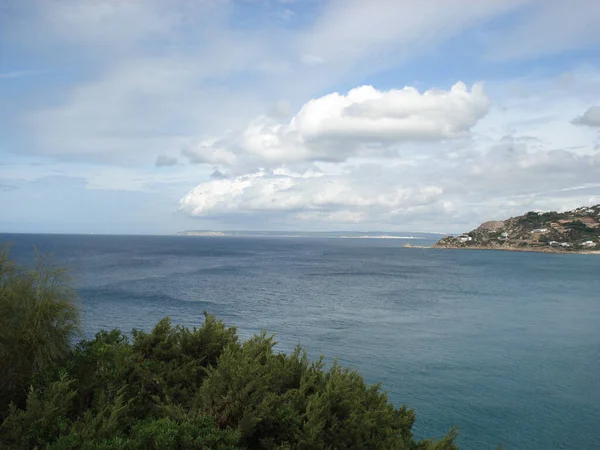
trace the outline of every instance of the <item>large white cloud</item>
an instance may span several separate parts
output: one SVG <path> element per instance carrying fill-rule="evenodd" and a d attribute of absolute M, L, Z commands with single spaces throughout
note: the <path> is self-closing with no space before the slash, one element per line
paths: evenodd
<path fill-rule="evenodd" d="M 487 112 L 489 101 L 480 84 L 475 84 L 470 92 L 464 83 L 458 82 L 448 91 L 430 89 L 422 94 L 417 89 L 410 87 L 380 91 L 371 86 L 363 86 L 353 89 L 346 95 L 335 93 L 313 100 L 304 105 L 300 111 L 283 132 L 298 132 L 305 142 L 317 141 L 348 140 L 370 142 L 389 142 L 411 140 L 437 140 L 465 136 L 468 132 Z"/>
<path fill-rule="evenodd" d="M 444 191 L 434 184 L 418 186 L 389 185 L 383 190 L 381 183 L 349 176 L 329 175 L 321 173 L 312 173 L 296 174 L 285 171 L 266 172 L 261 171 L 256 173 L 233 178 L 212 180 L 201 184 L 190 191 L 180 202 L 181 209 L 194 216 L 207 217 L 264 213 L 280 213 L 290 217 L 307 220 L 312 218 L 345 222 L 358 222 L 373 221 L 403 213 L 408 208 L 436 202 Z"/>
<path fill-rule="evenodd" d="M 600 203 L 600 183 L 597 176 L 600 171 L 600 153 L 582 154 L 572 150 L 539 150 L 537 138 L 529 140 L 506 137 L 484 151 L 467 149 L 457 154 L 447 152 L 435 157 L 431 156 L 408 164 L 401 164 L 392 159 L 388 164 L 378 163 L 347 165 L 346 170 L 336 174 L 314 173 L 296 174 L 281 170 L 273 172 L 263 171 L 252 174 L 201 183 L 180 200 L 180 209 L 193 217 L 224 218 L 234 223 L 249 217 L 275 216 L 283 223 L 293 224 L 297 220 L 313 223 L 331 222 L 341 224 L 354 224 L 359 228 L 375 226 L 400 228 L 417 227 L 429 231 L 440 231 L 439 223 L 446 223 L 446 231 L 460 231 L 459 223 L 467 227 L 490 218 L 503 218 L 533 209 L 567 209 L 580 204 Z"/>
<path fill-rule="evenodd" d="M 212 145 L 201 145 L 183 150 L 185 155 L 193 162 L 233 165 L 240 159 L 254 158 L 258 164 L 271 164 L 294 163 L 305 161 L 344 161 L 351 157 L 394 156 L 393 146 L 399 143 L 421 141 L 440 141 L 468 136 L 470 129 L 487 113 L 490 102 L 481 84 L 476 84 L 469 90 L 464 83 L 458 82 L 448 90 L 431 89 L 422 93 L 412 87 L 382 91 L 370 86 L 362 86 L 352 89 L 345 95 L 334 93 L 308 101 L 288 123 L 278 123 L 266 116 L 257 117 L 238 137 L 230 137 L 217 141 Z"/>

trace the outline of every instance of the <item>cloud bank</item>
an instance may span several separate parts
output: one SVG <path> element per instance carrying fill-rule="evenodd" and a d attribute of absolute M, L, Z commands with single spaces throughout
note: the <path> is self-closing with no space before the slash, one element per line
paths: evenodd
<path fill-rule="evenodd" d="M 0 201 L 5 201 L 6 220 L 24 230 L 35 216 L 43 231 L 47 216 L 32 206 L 23 215 L 17 210 L 34 204 L 49 205 L 70 191 L 80 207 L 64 211 L 65 222 L 92 224 L 98 200 L 113 206 L 115 220 L 127 212 L 142 230 L 148 229 L 144 216 L 160 215 L 166 223 L 218 228 L 273 227 L 325 229 L 335 228 L 458 231 L 487 219 L 504 217 L 532 209 L 558 209 L 597 202 L 600 144 L 600 69 L 595 51 L 600 41 L 600 7 L 593 1 L 525 0 L 351 0 L 242 2 L 230 0 L 165 0 L 41 1 L 22 0 L 0 10 L 0 35 L 4 55 L 0 77 Z M 119 206 L 119 192 L 130 197 L 127 207 Z M 48 181 L 62 176 L 60 188 Z"/>
<path fill-rule="evenodd" d="M 327 227 L 331 224 L 354 227 L 404 228 L 417 225 L 420 229 L 439 229 L 439 223 L 467 224 L 477 220 L 509 216 L 531 209 L 568 209 L 578 205 L 600 201 L 598 174 L 600 170 L 600 154 L 577 124 L 594 125 L 595 107 L 589 108 L 579 119 L 569 120 L 582 103 L 570 101 L 572 85 L 566 92 L 563 85 L 549 89 L 545 82 L 521 85 L 520 94 L 506 97 L 504 104 L 494 105 L 480 83 L 469 88 L 460 81 L 447 90 L 432 89 L 421 93 L 411 87 L 381 91 L 371 86 L 360 86 L 345 94 L 333 93 L 308 101 L 289 122 L 279 123 L 262 115 L 240 131 L 184 150 L 190 161 L 219 167 L 221 176 L 202 183 L 187 193 L 180 201 L 180 210 L 194 217 L 243 221 L 247 217 L 269 217 L 284 223 L 309 223 Z M 515 86 L 502 86 L 512 92 Z"/>

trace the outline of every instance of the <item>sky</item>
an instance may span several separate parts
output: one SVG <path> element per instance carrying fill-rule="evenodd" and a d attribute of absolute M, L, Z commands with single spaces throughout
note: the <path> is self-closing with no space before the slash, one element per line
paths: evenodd
<path fill-rule="evenodd" d="M 0 232 L 168 234 L 187 229 L 207 230 L 404 231 L 457 232 L 469 230 L 486 220 L 502 219 L 533 210 L 564 210 L 600 202 L 600 2 L 591 0 L 8 0 L 0 2 Z"/>

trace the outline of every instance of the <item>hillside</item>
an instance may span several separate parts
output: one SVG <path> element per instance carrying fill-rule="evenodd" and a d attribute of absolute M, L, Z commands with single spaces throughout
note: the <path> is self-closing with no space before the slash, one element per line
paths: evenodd
<path fill-rule="evenodd" d="M 437 248 L 470 248 L 533 251 L 566 252 L 579 252 L 600 251 L 600 204 L 589 207 L 581 207 L 571 211 L 561 212 L 529 212 L 521 216 L 515 217 L 502 221 L 491 221 L 483 223 L 476 229 L 458 236 L 446 236 L 433 246 Z"/>

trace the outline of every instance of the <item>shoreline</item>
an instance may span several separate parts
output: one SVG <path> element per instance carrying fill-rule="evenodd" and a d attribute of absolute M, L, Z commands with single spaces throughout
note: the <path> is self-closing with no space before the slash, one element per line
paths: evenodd
<path fill-rule="evenodd" d="M 571 254 L 586 255 L 600 255 L 600 250 L 567 251 L 549 248 L 523 248 L 501 247 L 490 247 L 486 246 L 470 247 L 461 247 L 439 246 L 435 246 L 428 247 L 420 247 L 420 248 L 443 249 L 470 250 L 482 250 L 505 251 L 514 252 L 537 253 L 549 253 L 565 255 Z M 404 247 L 408 249 L 412 247 Z"/>

